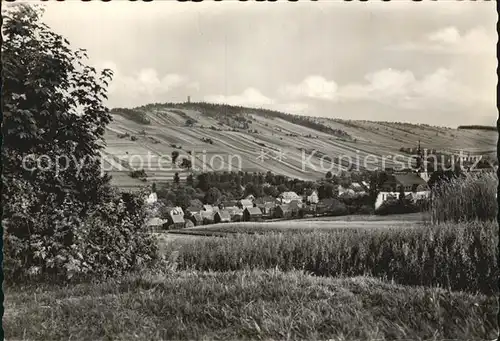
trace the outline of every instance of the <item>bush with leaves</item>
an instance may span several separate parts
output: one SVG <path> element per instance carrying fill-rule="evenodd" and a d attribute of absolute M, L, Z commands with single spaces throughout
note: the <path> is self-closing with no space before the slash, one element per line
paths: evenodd
<path fill-rule="evenodd" d="M 92 67 L 84 64 L 86 56 L 84 50 L 73 51 L 66 40 L 41 22 L 42 11 L 26 4 L 20 4 L 8 8 L 3 14 L 3 33 L 2 56 L 4 85 L 2 89 L 3 110 L 2 189 L 2 206 L 5 232 L 4 236 L 5 272 L 10 280 L 22 279 L 31 274 L 65 279 L 78 275 L 109 275 L 118 274 L 150 261 L 155 257 L 155 245 L 151 239 L 138 232 L 144 223 L 143 199 L 117 193 L 110 187 L 110 177 L 101 173 L 100 151 L 103 146 L 103 134 L 112 117 L 103 102 L 106 97 L 106 87 L 113 73 L 106 69 L 99 73 Z"/>

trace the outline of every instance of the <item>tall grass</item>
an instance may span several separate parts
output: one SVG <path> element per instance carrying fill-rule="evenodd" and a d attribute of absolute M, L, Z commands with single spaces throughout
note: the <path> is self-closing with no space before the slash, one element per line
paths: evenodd
<path fill-rule="evenodd" d="M 498 207 L 496 197 L 498 182 L 497 175 L 492 173 L 480 174 L 471 174 L 469 173 L 459 178 L 453 179 L 440 185 L 433 190 L 430 206 L 432 221 L 436 223 L 451 221 L 455 222 L 475 220 L 488 221 L 496 218 Z"/>
<path fill-rule="evenodd" d="M 437 340 L 445 339 L 464 340 L 492 340 L 496 334 L 496 297 L 454 292 L 434 288 L 399 286 L 371 278 L 360 277 L 347 279 L 311 277 L 301 272 L 268 271 L 211 272 L 180 271 L 167 274 L 145 273 L 108 281 L 62 287 L 38 284 L 34 287 L 6 287 L 6 312 L 2 321 L 7 340 L 244 340 Z"/>
<path fill-rule="evenodd" d="M 283 271 L 296 270 L 304 270 L 318 276 L 356 276 L 365 275 L 394 280 L 399 284 L 435 286 L 458 290 L 490 294 L 497 291 L 497 278 L 498 274 L 497 255 L 498 226 L 494 223 L 470 222 L 459 224 L 443 224 L 436 226 L 421 226 L 413 228 L 396 228 L 348 229 L 327 232 L 283 233 L 273 233 L 265 235 L 239 235 L 223 238 L 193 240 L 191 243 L 176 247 L 178 254 L 177 264 L 180 269 L 188 269 L 224 271 L 247 269 L 263 269 L 278 268 Z"/>

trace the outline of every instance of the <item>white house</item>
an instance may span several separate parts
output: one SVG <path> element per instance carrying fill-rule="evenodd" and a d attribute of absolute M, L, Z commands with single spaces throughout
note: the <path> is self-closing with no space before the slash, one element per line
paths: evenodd
<path fill-rule="evenodd" d="M 255 196 L 251 194 L 249 194 L 249 195 L 245 197 L 245 199 L 253 201 L 255 200 Z"/>
<path fill-rule="evenodd" d="M 279 198 L 283 204 L 287 204 L 294 200 L 298 200 L 300 201 L 303 199 L 297 193 L 290 191 L 288 192 L 284 192 L 279 195 Z"/>
<path fill-rule="evenodd" d="M 145 200 L 147 204 L 153 204 L 157 202 L 158 201 L 157 194 L 154 192 L 150 193 L 147 197 L 146 200 Z"/>
<path fill-rule="evenodd" d="M 375 210 L 376 210 L 386 201 L 390 199 L 398 199 L 400 194 L 399 192 L 379 192 L 376 199 L 375 204 Z M 428 191 L 409 192 L 405 191 L 404 193 L 406 198 L 410 199 L 414 201 L 421 199 L 429 198 L 430 194 L 430 191 L 426 190 Z"/>
<path fill-rule="evenodd" d="M 343 185 L 339 185 L 338 188 L 338 196 L 345 195 L 353 195 L 355 194 L 355 190 L 351 188 L 347 188 L 342 186 Z"/>
<path fill-rule="evenodd" d="M 308 198 L 306 199 L 309 204 L 317 204 L 319 201 L 319 197 L 317 191 L 313 191 L 311 195 L 306 197 Z"/>
<path fill-rule="evenodd" d="M 430 195 L 430 191 L 425 180 L 417 173 L 404 173 L 400 174 L 394 174 L 381 186 L 382 188 L 377 197 L 375 203 L 375 210 L 379 208 L 383 203 L 389 199 L 399 198 L 401 188 L 403 189 L 405 197 L 414 200 L 428 198 Z"/>
<path fill-rule="evenodd" d="M 179 215 L 183 217 L 184 217 L 185 214 L 184 213 L 183 209 L 180 207 L 174 207 L 174 208 L 170 210 L 170 214 L 171 216 L 175 215 Z"/>

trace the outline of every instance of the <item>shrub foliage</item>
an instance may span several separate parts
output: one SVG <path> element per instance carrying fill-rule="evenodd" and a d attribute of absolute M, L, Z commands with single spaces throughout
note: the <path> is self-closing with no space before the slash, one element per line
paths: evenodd
<path fill-rule="evenodd" d="M 498 208 L 496 197 L 498 182 L 497 175 L 490 173 L 469 174 L 471 173 L 456 178 L 452 178 L 435 186 L 432 192 L 430 210 L 433 221 L 437 223 L 446 222 L 456 222 L 473 220 L 490 221 L 496 219 Z"/>
<path fill-rule="evenodd" d="M 86 56 L 83 50 L 73 51 L 66 40 L 41 22 L 42 11 L 24 4 L 8 9 L 3 18 L 3 35 L 2 54 L 4 87 L 2 87 L 3 111 L 3 146 L 2 201 L 5 250 L 4 270 L 9 280 L 24 278 L 29 275 L 49 276 L 69 279 L 76 275 L 95 274 L 110 275 L 120 273 L 155 258 L 155 246 L 150 239 L 137 232 L 143 224 L 143 198 L 116 193 L 110 186 L 108 175 L 101 174 L 100 151 L 103 145 L 102 137 L 111 117 L 103 101 L 106 97 L 106 87 L 113 73 L 106 69 L 99 73 L 92 67 L 84 64 Z"/>

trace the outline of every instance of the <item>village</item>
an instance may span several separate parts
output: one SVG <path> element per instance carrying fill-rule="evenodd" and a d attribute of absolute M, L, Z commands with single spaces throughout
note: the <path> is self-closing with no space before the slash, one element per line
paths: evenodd
<path fill-rule="evenodd" d="M 432 176 L 437 175 L 439 170 L 435 170 L 429 160 L 441 155 L 435 150 L 425 151 L 421 148 L 419 140 L 418 147 L 409 151 L 416 154 L 416 170 L 407 169 L 398 171 L 390 170 L 383 172 L 382 182 L 376 185 L 367 180 L 352 181 L 332 187 L 333 194 L 322 198 L 316 188 L 300 194 L 294 191 L 285 190 L 275 196 L 269 195 L 257 196 L 253 194 L 245 195 L 236 200 L 222 200 L 212 204 L 205 203 L 198 199 L 190 200 L 186 207 L 174 206 L 162 208 L 163 216 L 158 213 L 158 197 L 155 192 L 151 192 L 146 199 L 147 204 L 151 207 L 154 217 L 148 220 L 147 227 L 155 231 L 187 228 L 196 226 L 214 224 L 234 222 L 251 222 L 299 219 L 308 217 L 329 216 L 337 216 L 357 214 L 376 214 L 383 211 L 387 214 L 400 213 L 413 213 L 421 210 L 429 199 L 434 182 L 442 180 L 440 176 Z M 483 172 L 492 172 L 495 168 L 485 159 L 478 163 L 481 157 L 461 154 L 457 155 L 447 155 L 444 159 L 448 166 L 451 160 L 459 163 L 464 173 Z M 400 203 L 405 200 L 411 207 L 405 211 L 384 210 L 385 206 Z M 346 202 L 357 202 L 360 208 L 354 210 L 345 205 Z M 456 171 L 448 170 L 448 177 Z M 441 175 L 446 173 L 441 170 Z"/>

